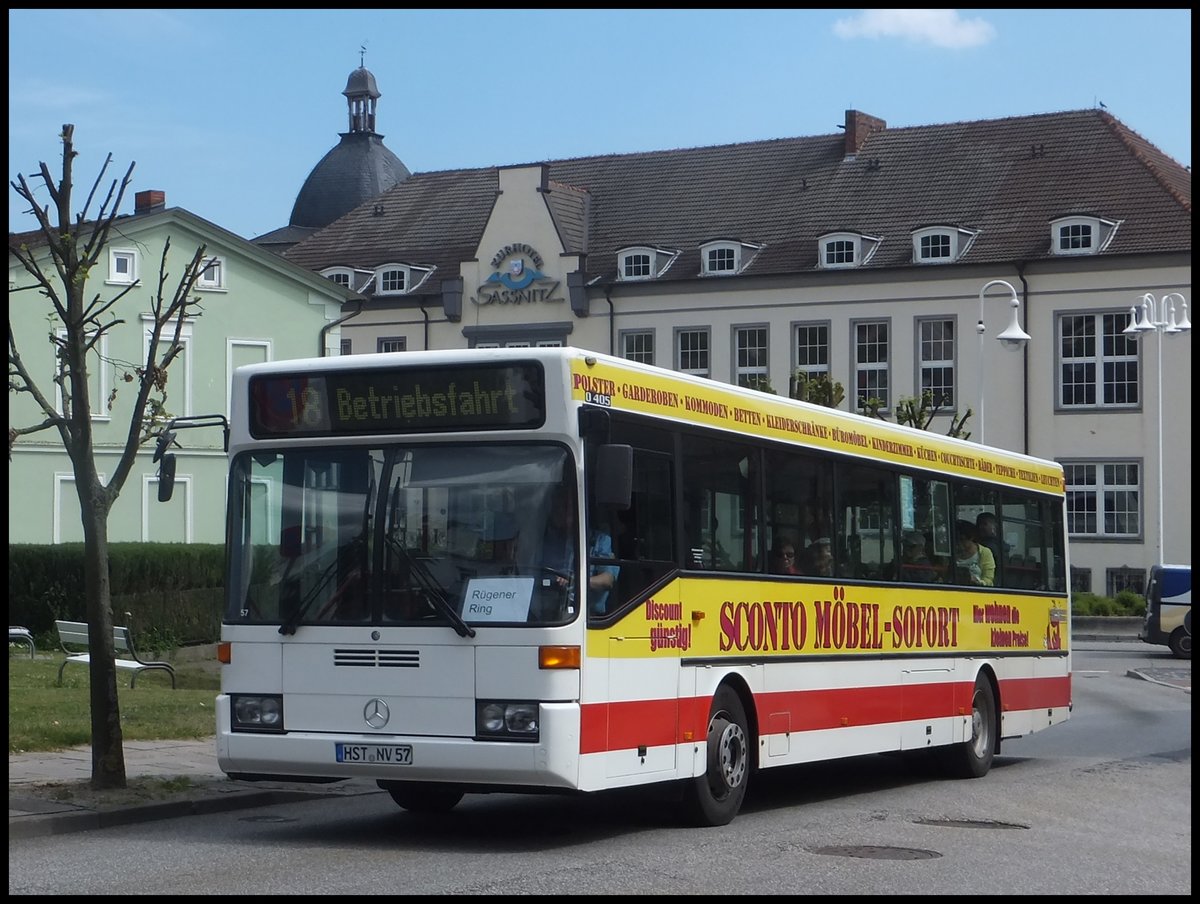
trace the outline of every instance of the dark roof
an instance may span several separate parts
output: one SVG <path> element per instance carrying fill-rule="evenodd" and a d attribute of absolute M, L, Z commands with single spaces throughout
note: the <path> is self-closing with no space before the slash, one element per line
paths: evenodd
<path fill-rule="evenodd" d="M 382 143 L 383 136 L 370 132 L 342 133 L 340 142 L 325 155 L 308 176 L 297 196 L 289 222 L 290 226 L 319 228 L 327 225 L 409 177 L 409 171 L 399 158 Z"/>
<path fill-rule="evenodd" d="M 546 161 L 550 210 L 568 251 L 586 250 L 586 279 L 613 279 L 619 249 L 648 244 L 682 252 L 667 276 L 692 279 L 700 272 L 700 244 L 721 238 L 764 246 L 744 272 L 749 276 L 808 272 L 817 267 L 818 237 L 832 232 L 849 231 L 879 237 L 883 242 L 863 270 L 912 265 L 912 230 L 933 225 L 958 226 L 979 233 L 962 263 L 1005 263 L 1050 258 L 1050 222 L 1072 214 L 1098 216 L 1121 223 L 1105 254 L 1191 251 L 1190 172 L 1104 111 L 1094 109 L 990 120 L 864 131 L 856 154 L 846 154 L 852 136 L 843 134 L 770 140 L 697 148 Z M 389 261 L 435 266 L 443 273 L 458 274 L 460 261 L 473 259 L 496 197 L 499 170 L 492 168 L 416 173 L 285 252 L 291 261 L 314 270 L 337 265 L 369 269 Z M 417 294 L 438 294 L 441 285 L 435 277 Z M 864 121 L 883 123 L 847 110 Z"/>

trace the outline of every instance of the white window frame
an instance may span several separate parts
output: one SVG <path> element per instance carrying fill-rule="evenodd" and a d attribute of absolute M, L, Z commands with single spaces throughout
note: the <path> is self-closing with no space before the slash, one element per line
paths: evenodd
<path fill-rule="evenodd" d="M 927 389 L 932 392 L 935 404 L 957 409 L 959 396 L 957 359 L 958 343 L 957 320 L 953 317 L 939 316 L 917 317 L 914 324 L 915 354 L 917 366 L 916 383 L 919 397 Z M 933 385 L 935 374 L 949 371 L 949 389 L 941 385 L 941 396 Z M 942 336 L 926 336 L 926 328 L 932 329 L 942 327 Z"/>
<path fill-rule="evenodd" d="M 939 225 L 914 230 L 912 234 L 914 264 L 937 265 L 958 262 L 968 252 L 979 232 L 950 226 Z M 927 254 L 924 246 L 927 241 L 935 238 L 944 238 L 948 253 L 944 256 L 931 257 Z"/>
<path fill-rule="evenodd" d="M 376 351 L 379 353 L 398 353 L 407 351 L 407 336 L 382 336 L 376 338 Z M 399 343 L 400 347 L 396 348 L 385 348 L 385 344 L 394 344 Z"/>
<path fill-rule="evenodd" d="M 138 281 L 139 259 L 136 249 L 110 248 L 108 253 L 109 259 L 109 270 L 106 284 L 119 285 L 130 285 Z M 117 274 L 117 260 L 127 260 L 129 272 L 125 275 Z"/>
<path fill-rule="evenodd" d="M 1065 471 L 1066 515 L 1069 539 L 1079 538 L 1139 541 L 1144 538 L 1143 485 L 1146 471 L 1140 459 L 1060 459 Z M 1114 522 L 1123 518 L 1135 521 L 1132 530 L 1117 531 Z M 1079 530 L 1079 518 L 1095 518 L 1094 530 Z M 1077 505 L 1081 496 L 1091 500 L 1091 508 L 1079 513 Z M 1114 504 L 1118 498 L 1129 501 L 1132 496 L 1132 505 L 1117 510 Z M 1076 469 L 1086 469 L 1091 479 L 1081 480 L 1082 474 Z M 1132 469 L 1135 479 L 1132 483 L 1128 478 Z"/>
<path fill-rule="evenodd" d="M 620 331 L 619 340 L 620 355 L 625 359 L 653 365 L 655 361 L 655 331 L 651 329 L 632 329 Z"/>
<path fill-rule="evenodd" d="M 432 267 L 425 267 L 395 262 L 391 262 L 377 267 L 373 272 L 374 294 L 381 296 L 397 296 L 410 294 L 420 287 L 430 276 L 436 268 Z M 396 272 L 402 272 L 405 286 L 401 289 L 384 289 L 384 281 L 387 276 Z"/>
<path fill-rule="evenodd" d="M 76 482 L 74 472 L 56 472 L 54 476 L 54 483 L 52 493 L 52 523 L 51 527 L 52 543 L 57 544 L 64 542 L 61 528 L 63 522 L 62 501 L 67 485 L 71 487 L 72 496 L 78 503 L 78 492 L 74 489 Z M 107 481 L 107 472 L 97 472 L 97 480 L 102 484 Z M 77 510 L 72 513 L 72 526 L 77 525 L 80 512 Z"/>
<path fill-rule="evenodd" d="M 653 249 L 645 247 L 632 247 L 618 252 L 618 259 L 620 263 L 618 270 L 618 278 L 623 281 L 633 281 L 653 279 L 657 274 L 655 268 L 655 255 Z M 639 270 L 642 264 L 647 272 L 632 272 L 636 266 Z"/>
<path fill-rule="evenodd" d="M 1051 222 L 1051 254 L 1065 256 L 1093 255 L 1106 251 L 1122 222 L 1093 216 L 1072 215 L 1056 219 Z M 1085 226 L 1091 232 L 1086 244 L 1069 234 L 1074 230 L 1082 230 Z"/>
<path fill-rule="evenodd" d="M 1059 411 L 1106 410 L 1139 410 L 1141 406 L 1142 344 L 1123 332 L 1128 320 L 1128 311 L 1060 311 L 1055 313 L 1055 407 Z M 1063 323 L 1067 318 L 1093 321 L 1093 331 L 1089 339 L 1091 350 L 1075 355 L 1064 355 Z M 1066 402 L 1064 374 L 1068 367 L 1089 367 L 1093 370 L 1090 379 L 1071 385 L 1091 386 L 1094 401 Z M 1124 401 L 1109 401 L 1105 396 L 1109 391 L 1118 396 L 1122 390 L 1126 397 Z M 1113 353 L 1106 356 L 1105 348 L 1111 345 Z M 1125 375 L 1123 379 L 1116 379 L 1119 372 Z"/>
<path fill-rule="evenodd" d="M 873 256 L 881 243 L 881 238 L 864 234 L 845 231 L 825 234 L 818 239 L 818 268 L 823 269 L 851 269 L 865 266 Z M 838 260 L 829 260 L 835 254 L 843 258 Z M 844 259 L 847 249 L 852 259 Z M 835 249 L 834 245 L 849 247 L 839 247 Z"/>
<path fill-rule="evenodd" d="M 204 261 L 204 265 L 197 277 L 195 286 L 198 290 L 215 291 L 226 291 L 226 278 L 227 268 L 226 259 L 221 256 L 210 256 Z M 211 270 L 214 274 L 211 278 L 208 274 Z"/>
<path fill-rule="evenodd" d="M 112 365 L 108 364 L 109 332 L 101 335 L 98 345 L 88 354 L 90 419 L 97 423 L 112 421 L 108 407 L 108 398 L 112 385 Z M 63 414 L 62 384 L 56 379 L 54 383 L 55 389 L 55 408 L 58 413 Z M 60 327 L 55 330 L 59 340 L 65 340 L 67 333 L 66 327 Z M 54 347 L 55 361 L 58 362 L 57 347 Z"/>
<path fill-rule="evenodd" d="M 225 400 L 225 413 L 228 420 L 232 418 L 231 404 L 232 398 L 233 373 L 236 368 L 235 361 L 235 349 L 242 348 L 257 348 L 263 351 L 263 362 L 273 361 L 273 339 L 245 339 L 227 338 L 226 343 L 225 388 L 224 396 Z"/>
<path fill-rule="evenodd" d="M 762 389 L 769 381 L 769 358 L 770 336 L 769 325 L 765 323 L 735 325 L 732 330 L 733 352 L 732 356 L 733 370 L 732 376 L 734 385 Z"/>
<path fill-rule="evenodd" d="M 405 266 L 396 264 L 387 264 L 376 269 L 374 277 L 374 285 L 375 294 L 380 296 L 393 295 L 402 295 L 406 293 L 410 284 L 409 273 L 409 268 Z M 404 284 L 399 288 L 385 286 L 385 282 L 395 274 L 399 274 Z"/>
<path fill-rule="evenodd" d="M 157 498 L 159 479 L 157 473 L 142 473 L 142 495 L 141 542 L 153 542 L 156 538 L 151 530 L 151 516 L 154 511 L 161 511 L 161 504 Z M 183 507 L 183 543 L 193 543 L 193 482 L 190 475 L 177 475 L 174 479 L 174 493 L 171 499 L 179 500 Z"/>
<path fill-rule="evenodd" d="M 711 376 L 712 356 L 711 329 L 707 327 L 682 327 L 675 330 L 674 346 L 675 368 L 678 372 L 690 374 L 707 378 Z M 686 349 L 686 355 L 698 355 L 703 357 L 703 366 L 684 367 L 684 355 L 683 340 L 685 336 L 703 338 L 703 349 Z"/>
<path fill-rule="evenodd" d="M 880 398 L 884 403 L 879 412 L 888 412 L 893 408 L 892 383 L 890 378 L 892 339 L 891 323 L 890 318 L 864 318 L 850 321 L 850 336 L 852 369 L 851 390 L 853 394 L 851 411 L 859 412 L 863 407 L 861 403 L 864 397 Z M 860 347 L 858 332 L 863 327 L 883 328 L 884 334 L 883 346 L 884 350 L 883 360 L 871 361 L 863 360 L 860 353 L 868 347 L 876 347 L 880 344 L 877 340 Z M 859 374 L 881 374 L 880 378 L 874 381 L 876 390 L 882 385 L 882 394 L 859 391 Z"/>
<path fill-rule="evenodd" d="M 663 275 L 679 256 L 679 251 L 651 246 L 631 246 L 617 251 L 617 277 L 619 281 L 643 281 L 655 279 Z M 646 257 L 648 266 L 648 274 L 630 273 L 630 257 Z"/>
<path fill-rule="evenodd" d="M 803 375 L 809 380 L 819 377 L 830 377 L 830 339 L 831 325 L 829 321 L 808 321 L 791 324 L 793 364 L 793 371 Z M 808 334 L 816 330 L 823 331 L 823 341 L 813 342 L 811 335 L 801 336 L 802 332 Z M 816 350 L 819 357 L 823 356 L 823 361 L 811 361 L 811 355 L 802 354 L 803 349 Z"/>
<path fill-rule="evenodd" d="M 345 267 L 331 267 L 318 271 L 320 275 L 345 288 L 353 290 L 355 279 L 355 270 Z"/>
<path fill-rule="evenodd" d="M 738 243 L 724 241 L 709 243 L 701 246 L 702 276 L 726 276 L 735 275 L 741 270 L 741 247 Z M 724 266 L 724 262 L 728 262 L 729 266 Z"/>
<path fill-rule="evenodd" d="M 193 411 L 192 404 L 192 375 L 193 371 L 192 336 L 195 321 L 192 317 L 184 318 L 179 340 L 182 347 L 183 380 L 182 411 L 172 410 L 173 416 L 191 416 Z M 147 360 L 149 352 L 154 318 L 152 314 L 144 313 L 140 316 L 143 323 L 143 361 Z M 174 331 L 174 323 L 169 323 L 164 327 L 159 339 L 159 343 L 167 343 L 173 339 Z M 178 357 L 168 370 L 168 408 L 173 408 L 170 404 L 172 383 L 169 375 L 178 374 L 177 368 L 179 363 Z M 157 360 L 157 349 L 155 359 Z"/>

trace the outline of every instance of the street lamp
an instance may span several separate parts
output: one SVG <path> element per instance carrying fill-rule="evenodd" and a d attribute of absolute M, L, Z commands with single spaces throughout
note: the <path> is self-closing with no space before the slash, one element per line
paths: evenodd
<path fill-rule="evenodd" d="M 1157 486 L 1157 535 L 1158 551 L 1157 564 L 1165 562 L 1165 549 L 1163 525 L 1164 496 L 1163 461 L 1162 339 L 1163 333 L 1174 335 L 1190 330 L 1191 326 L 1187 313 L 1187 302 L 1180 293 L 1173 292 L 1156 299 L 1152 293 L 1143 294 L 1140 305 L 1131 306 L 1129 325 L 1121 332 L 1133 340 L 1137 339 L 1139 333 L 1155 331 L 1158 337 L 1158 345 L 1156 357 L 1157 387 L 1157 451 L 1158 463 Z M 1176 321 L 1175 298 L 1179 300 L 1182 312 L 1180 320 Z"/>
<path fill-rule="evenodd" d="M 985 324 L 984 319 L 984 301 L 986 292 L 993 286 L 1005 286 L 1010 294 L 1011 320 L 1009 324 L 997 337 L 1004 347 L 1011 350 L 1022 349 L 1031 338 L 1021 327 L 1019 321 L 1019 299 L 1015 289 L 1007 280 L 995 279 L 986 283 L 979 291 L 979 317 L 977 325 L 977 331 L 979 339 L 978 381 L 979 409 L 979 442 L 984 443 L 984 407 L 985 399 L 983 369 Z"/>

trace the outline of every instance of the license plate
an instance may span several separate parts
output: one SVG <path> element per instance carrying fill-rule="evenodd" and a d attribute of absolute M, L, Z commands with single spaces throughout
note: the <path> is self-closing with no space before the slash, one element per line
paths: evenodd
<path fill-rule="evenodd" d="M 402 766 L 413 765 L 413 753 L 411 745 L 388 745 L 335 743 L 336 762 L 343 763 L 385 764 Z"/>

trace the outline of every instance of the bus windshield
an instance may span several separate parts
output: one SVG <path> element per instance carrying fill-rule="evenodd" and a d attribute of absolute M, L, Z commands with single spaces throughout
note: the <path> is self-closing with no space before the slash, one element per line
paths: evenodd
<path fill-rule="evenodd" d="M 566 450 L 549 444 L 325 446 L 250 453 L 235 458 L 231 472 L 230 588 L 226 623 L 278 625 L 281 634 L 290 634 L 307 625 L 447 624 L 463 636 L 474 636 L 473 625 L 562 624 L 577 617 L 575 563 L 579 537 L 574 469 Z"/>

